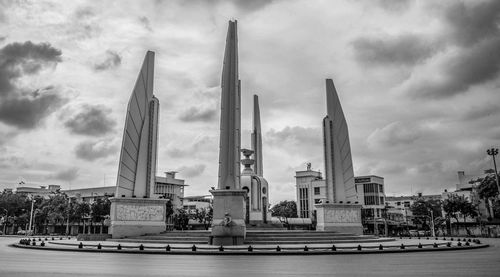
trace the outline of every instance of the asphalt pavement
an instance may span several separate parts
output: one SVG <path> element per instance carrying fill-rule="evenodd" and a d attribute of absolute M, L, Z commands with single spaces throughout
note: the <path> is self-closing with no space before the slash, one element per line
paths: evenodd
<path fill-rule="evenodd" d="M 462 251 L 457 251 L 358 255 L 308 256 L 215 256 L 203 255 L 191 256 L 101 253 L 91 253 L 48 251 L 14 248 L 7 245 L 20 241 L 19 238 L 7 237 L 0 237 L 0 276 L 189 276 L 362 276 L 499 276 L 500 268 L 500 239 L 480 239 L 484 243 L 488 243 L 492 247 Z"/>

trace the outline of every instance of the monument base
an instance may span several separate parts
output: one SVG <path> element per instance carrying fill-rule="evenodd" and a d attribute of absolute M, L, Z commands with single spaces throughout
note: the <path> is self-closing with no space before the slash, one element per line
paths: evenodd
<path fill-rule="evenodd" d="M 359 235 L 363 235 L 363 229 L 361 217 L 361 211 L 362 205 L 354 204 L 335 204 L 326 203 L 314 205 L 317 211 L 317 220 L 316 231 L 333 231 L 345 233 L 349 233 Z"/>
<path fill-rule="evenodd" d="M 111 198 L 111 210 L 110 214 L 111 220 L 109 232 L 112 236 L 112 238 L 121 238 L 135 236 L 139 236 L 147 234 L 158 234 L 166 230 L 166 207 L 167 199 L 132 198 Z"/>
<path fill-rule="evenodd" d="M 244 243 L 246 232 L 245 217 L 244 213 L 245 203 L 245 197 L 247 193 L 245 190 L 211 190 L 213 197 L 213 211 L 212 232 L 209 243 L 213 245 L 240 245 Z"/>

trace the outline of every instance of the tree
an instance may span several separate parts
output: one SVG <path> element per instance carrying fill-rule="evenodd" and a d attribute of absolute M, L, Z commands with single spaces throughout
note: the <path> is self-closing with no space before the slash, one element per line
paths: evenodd
<path fill-rule="evenodd" d="M 103 224 L 104 226 L 104 220 L 107 215 L 110 215 L 110 211 L 111 203 L 107 197 L 103 198 L 105 199 L 98 198 L 92 203 L 91 207 L 92 221 L 101 223 L 100 226 L 100 232 L 102 235 Z"/>
<path fill-rule="evenodd" d="M 183 209 L 177 209 L 173 219 L 174 223 L 174 228 L 177 229 L 183 230 L 187 229 L 189 222 L 189 216 L 187 212 Z"/>
<path fill-rule="evenodd" d="M 430 223 L 431 215 L 430 217 L 432 211 L 432 217 L 435 219 L 442 217 L 442 207 L 441 209 L 442 202 L 439 200 L 430 199 L 428 200 L 422 198 L 418 198 L 413 204 L 410 208 L 412 212 L 415 217 L 415 220 L 425 226 L 430 229 L 428 222 Z M 436 220 L 434 220 L 434 225 L 436 230 Z"/>
<path fill-rule="evenodd" d="M 480 179 L 476 180 L 481 183 L 479 185 L 477 188 L 478 196 L 482 199 L 484 199 L 486 204 L 488 208 L 487 208 L 489 216 L 489 218 L 493 218 L 495 217 L 495 213 L 493 211 L 494 209 L 491 205 L 492 200 L 499 194 L 498 189 L 496 183 L 495 175 L 494 174 L 490 174 L 485 177 Z"/>
<path fill-rule="evenodd" d="M 278 217 L 281 222 L 284 223 L 287 228 L 289 228 L 288 218 L 296 218 L 297 216 L 297 206 L 295 201 L 290 201 L 286 200 L 274 205 L 271 209 L 271 215 L 274 216 Z"/>
<path fill-rule="evenodd" d="M 446 212 L 447 216 L 455 219 L 458 224 L 459 222 L 459 217 L 463 215 L 464 223 L 465 223 L 467 217 L 476 217 L 478 213 L 477 214 L 476 206 L 467 200 L 469 199 L 462 195 L 450 194 L 448 199 L 444 200 L 443 205 L 443 210 Z M 468 231 L 467 226 L 466 229 Z"/>
<path fill-rule="evenodd" d="M 207 230 L 208 230 L 211 225 L 213 218 L 213 208 L 211 207 L 206 208 L 196 209 L 196 211 L 194 215 L 195 219 L 199 221 L 198 222 L 203 224 L 206 231 Z"/>

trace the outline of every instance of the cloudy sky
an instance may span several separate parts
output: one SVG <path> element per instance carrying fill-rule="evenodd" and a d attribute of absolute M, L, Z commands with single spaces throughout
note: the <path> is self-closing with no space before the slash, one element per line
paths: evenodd
<path fill-rule="evenodd" d="M 59 184 L 65 189 L 115 184 L 126 105 L 147 49 L 156 51 L 155 92 L 160 101 L 159 173 L 176 169 L 189 186 L 186 195 L 208 194 L 208 189 L 217 184 L 220 80 L 227 23 L 230 19 L 238 19 L 240 76 L 242 83 L 242 147 L 250 147 L 252 94 L 259 94 L 263 129 L 264 173 L 270 184 L 271 202 L 295 198 L 294 173 L 312 162 L 313 169 L 323 170 L 321 124 L 326 112 L 324 78 L 334 79 L 349 126 L 355 175 L 375 174 L 385 178 L 387 196 L 414 193 L 439 193 L 457 182 L 456 171 L 464 170 L 471 175 L 493 166 L 485 151 L 488 147 L 500 145 L 500 0 L 445 1 L 377 0 L 298 1 L 270 0 L 246 1 L 199 0 L 185 1 L 16 1 L 0 0 L 0 187 L 14 187 L 22 180 L 30 185 Z"/>

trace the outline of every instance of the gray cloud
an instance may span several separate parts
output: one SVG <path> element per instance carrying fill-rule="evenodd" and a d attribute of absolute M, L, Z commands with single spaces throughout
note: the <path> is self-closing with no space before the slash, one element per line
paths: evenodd
<path fill-rule="evenodd" d="M 204 164 L 195 164 L 197 165 L 189 166 L 182 166 L 176 170 L 181 175 L 184 177 L 193 177 L 200 176 L 204 171 L 206 167 Z"/>
<path fill-rule="evenodd" d="M 445 22 L 451 30 L 442 37 L 448 36 L 454 47 L 450 53 L 435 71 L 439 72 L 439 79 L 434 76 L 423 79 L 416 78 L 408 84 L 408 90 L 411 95 L 418 97 L 444 98 L 467 92 L 472 86 L 482 84 L 497 77 L 500 71 L 500 30 L 499 26 L 500 10 L 500 1 L 490 0 L 492 1 L 478 1 L 466 6 L 463 2 L 452 1 L 452 4 L 446 7 L 444 13 Z"/>
<path fill-rule="evenodd" d="M 111 69 L 118 67 L 121 63 L 122 58 L 121 57 L 117 52 L 111 50 L 107 50 L 104 56 L 102 61 L 98 62 L 93 65 L 94 70 L 99 71 L 101 71 Z"/>
<path fill-rule="evenodd" d="M 181 121 L 188 122 L 192 122 L 197 121 L 208 122 L 213 120 L 216 119 L 217 113 L 217 111 L 215 107 L 191 107 L 179 114 L 179 118 Z"/>
<path fill-rule="evenodd" d="M 358 61 L 364 64 L 379 65 L 412 65 L 423 61 L 431 56 L 436 51 L 437 47 L 432 43 L 423 38 L 413 34 L 405 34 L 400 36 L 380 38 L 359 38 L 352 42 L 356 57 Z"/>
<path fill-rule="evenodd" d="M 114 119 L 109 116 L 112 112 L 111 109 L 101 105 L 84 105 L 77 114 L 74 114 L 71 118 L 67 120 L 64 124 L 72 133 L 90 136 L 102 136 L 112 132 L 117 123 Z"/>
<path fill-rule="evenodd" d="M 376 0 L 375 3 L 380 7 L 388 11 L 397 12 L 401 12 L 406 10 L 411 7 L 412 3 L 413 5 L 414 0 Z"/>
<path fill-rule="evenodd" d="M 75 17 L 79 19 L 85 19 L 91 17 L 92 17 L 96 14 L 95 13 L 91 7 L 80 7 L 75 10 Z"/>
<path fill-rule="evenodd" d="M 398 121 L 397 122 L 393 122 L 387 125 L 382 128 L 377 128 L 368 136 L 367 140 L 368 144 L 372 147 L 378 147 L 382 146 L 391 147 L 399 145 L 405 145 L 410 144 L 419 139 L 421 135 L 421 131 L 418 126 L 406 124 Z"/>
<path fill-rule="evenodd" d="M 409 93 L 417 97 L 421 97 L 442 98 L 454 96 L 458 94 L 466 92 L 471 86 L 476 85 L 492 80 L 497 77 L 500 71 L 500 42 L 500 37 L 498 38 L 484 40 L 468 49 L 464 49 L 444 62 L 441 70 L 442 78 L 431 78 L 424 80 L 416 79 L 409 83 Z"/>
<path fill-rule="evenodd" d="M 477 43 L 486 38 L 495 37 L 499 35 L 499 31 L 500 1 L 494 0 L 488 1 L 473 1 L 474 5 L 467 5 L 461 1 L 452 1 L 452 3 L 445 11 L 445 18 L 450 27 L 453 40 L 461 45 L 468 46 Z"/>
<path fill-rule="evenodd" d="M 34 75 L 38 73 L 43 69 L 50 66 L 54 66 L 61 61 L 61 51 L 53 47 L 48 43 L 42 43 L 36 44 L 28 41 L 23 43 L 16 42 L 7 45 L 0 49 L 0 119 L 3 123 L 23 129 L 31 129 L 35 127 L 46 117 L 66 102 L 66 99 L 60 95 L 59 91 L 54 86 L 50 86 L 30 92 L 29 89 L 20 87 L 17 83 L 18 79 L 24 76 Z"/>
<path fill-rule="evenodd" d="M 0 36 L 0 43 L 3 43 L 6 39 L 8 37 L 4 36 Z"/>
<path fill-rule="evenodd" d="M 55 179 L 65 181 L 71 181 L 75 180 L 78 176 L 78 171 L 80 170 L 76 167 L 70 167 L 72 168 L 64 169 L 62 170 L 57 172 L 52 175 L 49 175 L 48 179 Z"/>
<path fill-rule="evenodd" d="M 266 140 L 269 144 L 277 145 L 281 145 L 285 143 L 296 145 L 307 145 L 322 144 L 322 139 L 321 130 L 318 128 L 306 128 L 298 126 L 286 126 L 285 128 L 279 131 L 272 129 L 267 132 L 265 136 Z"/>
<path fill-rule="evenodd" d="M 115 153 L 119 148 L 112 142 L 110 142 L 103 140 L 99 141 L 85 141 L 77 145 L 75 149 L 75 153 L 77 157 L 83 160 L 92 161 L 102 158 L 104 158 Z"/>
<path fill-rule="evenodd" d="M 145 28 L 149 31 L 153 31 L 152 27 L 151 26 L 150 20 L 146 16 L 142 16 L 138 18 L 140 23 L 141 23 L 143 27 L 144 25 L 144 29 Z"/>
<path fill-rule="evenodd" d="M 199 138 L 194 142 L 194 143 L 187 147 L 181 148 L 174 147 L 172 146 L 167 149 L 167 155 L 172 158 L 177 158 L 186 157 L 192 155 L 201 150 L 205 152 L 209 149 L 217 149 L 217 142 L 215 137 L 204 136 Z"/>
<path fill-rule="evenodd" d="M 497 105 L 492 103 L 490 103 L 484 106 L 473 106 L 462 115 L 461 119 L 466 120 L 476 120 L 495 115 L 499 113 L 500 113 L 500 106 Z"/>

